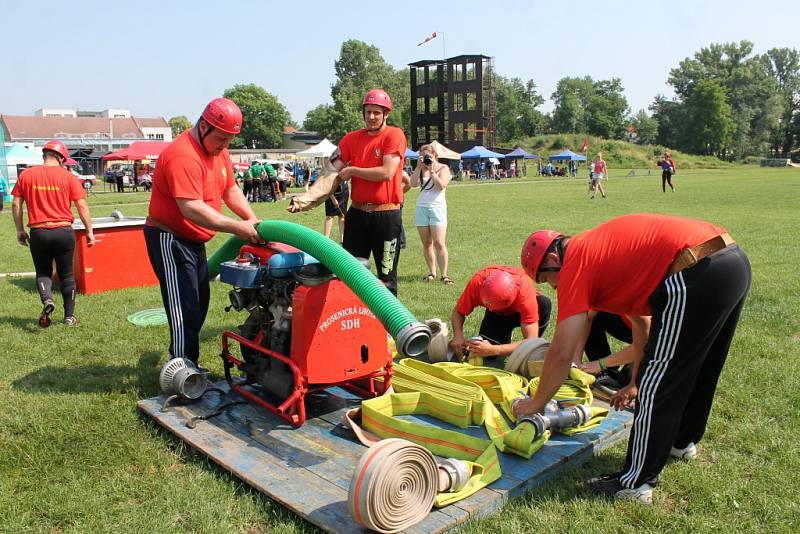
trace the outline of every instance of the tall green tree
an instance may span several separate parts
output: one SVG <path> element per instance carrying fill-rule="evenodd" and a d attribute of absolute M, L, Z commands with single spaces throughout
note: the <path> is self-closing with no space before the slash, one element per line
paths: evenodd
<path fill-rule="evenodd" d="M 243 121 L 241 134 L 235 137 L 230 146 L 236 148 L 272 148 L 279 147 L 282 143 L 283 128 L 289 123 L 290 117 L 288 112 L 275 96 L 256 84 L 238 84 L 228 89 L 222 94 L 236 103 L 242 111 Z"/>
<path fill-rule="evenodd" d="M 180 115 L 182 116 L 176 116 L 169 119 L 168 122 L 172 132 L 172 137 L 175 138 L 179 135 L 184 131 L 192 127 L 192 124 L 186 116 Z"/>
<path fill-rule="evenodd" d="M 772 150 L 784 156 L 788 156 L 789 152 L 800 144 L 800 135 L 795 128 L 800 119 L 800 50 L 785 48 L 772 48 L 762 57 L 767 73 L 776 81 L 781 110 L 777 126 L 773 131 L 771 142 Z"/>
<path fill-rule="evenodd" d="M 617 139 L 622 138 L 629 109 L 621 82 L 618 78 L 594 81 L 590 76 L 580 78 L 565 77 L 559 80 L 555 91 L 551 97 L 555 104 L 551 126 L 556 133 L 586 133 L 607 138 Z"/>
<path fill-rule="evenodd" d="M 336 79 L 331 88 L 332 104 L 324 104 L 311 110 L 304 121 L 304 128 L 312 129 L 336 142 L 348 132 L 363 127 L 362 101 L 365 94 L 371 89 L 382 88 L 391 96 L 393 104 L 393 111 L 389 116 L 388 123 L 402 128 L 408 133 L 410 126 L 410 91 L 408 69 L 396 70 L 383 59 L 378 48 L 358 40 L 348 40 L 342 44 L 339 57 L 334 64 Z"/>
<path fill-rule="evenodd" d="M 545 115 L 536 109 L 544 103 L 544 99 L 537 91 L 535 83 L 531 80 L 524 82 L 519 78 L 505 78 L 495 73 L 496 91 L 496 111 L 495 120 L 498 142 L 507 144 L 526 136 L 532 136 L 544 133 Z"/>
<path fill-rule="evenodd" d="M 646 145 L 656 144 L 659 132 L 659 120 L 648 115 L 645 110 L 641 109 L 631 117 L 630 121 L 636 129 L 637 134 L 636 141 L 637 144 Z"/>
<path fill-rule="evenodd" d="M 788 111 L 780 112 L 780 103 L 776 95 L 781 95 L 781 84 L 792 79 L 792 68 L 796 74 L 797 67 L 792 65 L 792 54 L 786 50 L 776 48 L 772 55 L 760 56 L 753 53 L 753 44 L 747 40 L 737 43 L 712 44 L 696 53 L 693 58 L 685 58 L 677 68 L 671 70 L 668 81 L 674 88 L 678 101 L 684 103 L 688 101 L 697 85 L 706 80 L 716 81 L 724 90 L 731 109 L 731 117 L 734 125 L 729 148 L 737 158 L 749 155 L 764 154 L 775 141 L 776 133 L 786 127 Z"/>
<path fill-rule="evenodd" d="M 725 90 L 717 80 L 706 79 L 698 82 L 693 88 L 685 103 L 686 107 L 686 116 L 683 133 L 685 137 L 683 145 L 691 151 L 708 155 L 719 155 L 729 144 L 736 125 L 732 117 L 731 107 L 728 103 Z"/>

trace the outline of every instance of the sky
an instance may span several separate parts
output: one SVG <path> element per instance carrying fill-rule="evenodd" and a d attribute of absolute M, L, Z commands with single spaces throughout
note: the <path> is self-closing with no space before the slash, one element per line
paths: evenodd
<path fill-rule="evenodd" d="M 90 109 L 127 108 L 138 117 L 185 115 L 194 121 L 208 101 L 236 83 L 255 83 L 276 96 L 300 125 L 309 109 L 330 101 L 330 85 L 335 81 L 334 64 L 344 40 L 357 39 L 378 47 L 385 60 L 398 69 L 414 61 L 466 54 L 492 55 L 499 75 L 533 80 L 547 101 L 542 111 L 553 109 L 549 99 L 560 77 L 589 75 L 595 79 L 621 78 L 632 113 L 649 106 L 656 94 L 672 94 L 666 82 L 670 69 L 708 44 L 750 40 L 759 54 L 773 47 L 800 48 L 800 11 L 795 0 L 775 0 L 765 4 L 733 0 L 643 0 L 547 2 L 541 1 L 381 2 L 351 1 L 174 1 L 100 2 L 79 0 L 72 2 L 0 0 L 0 66 L 0 114 L 29 115 L 41 107 Z M 416 45 L 434 31 L 441 36 L 420 47 Z"/>

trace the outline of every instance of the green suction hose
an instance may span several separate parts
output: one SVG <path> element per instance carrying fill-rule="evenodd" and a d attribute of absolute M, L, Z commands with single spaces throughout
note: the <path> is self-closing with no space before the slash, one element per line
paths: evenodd
<path fill-rule="evenodd" d="M 310 254 L 338 276 L 367 306 L 378 318 L 396 341 L 397 349 L 402 355 L 414 357 L 426 352 L 432 334 L 427 325 L 418 321 L 398 299 L 365 267 L 354 257 L 331 240 L 312 230 L 301 225 L 284 221 L 263 221 L 256 226 L 260 237 L 266 241 L 275 241 L 288 244 Z M 230 260 L 238 256 L 239 250 L 244 243 L 236 237 L 231 237 L 208 260 L 209 272 L 211 277 L 218 275 L 220 263 Z"/>

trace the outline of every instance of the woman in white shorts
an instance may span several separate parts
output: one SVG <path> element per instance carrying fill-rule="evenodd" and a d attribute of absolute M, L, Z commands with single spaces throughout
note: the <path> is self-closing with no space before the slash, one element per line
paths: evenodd
<path fill-rule="evenodd" d="M 420 147 L 419 158 L 416 168 L 411 177 L 411 183 L 413 187 L 421 187 L 415 210 L 415 223 L 422 242 L 424 258 L 429 269 L 429 273 L 422 280 L 429 283 L 437 278 L 437 263 L 441 274 L 441 282 L 447 285 L 454 284 L 447 274 L 448 264 L 448 251 L 445 244 L 447 224 L 447 207 L 445 195 L 445 190 L 451 178 L 450 168 L 444 164 L 440 164 L 432 146 L 428 144 Z"/>

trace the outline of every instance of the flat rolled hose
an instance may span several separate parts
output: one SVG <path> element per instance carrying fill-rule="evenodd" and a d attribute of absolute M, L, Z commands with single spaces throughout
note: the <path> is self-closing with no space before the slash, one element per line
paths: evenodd
<path fill-rule="evenodd" d="M 381 533 L 392 533 L 401 531 L 417 523 L 426 517 L 432 508 L 436 497 L 439 474 L 435 457 L 426 449 L 407 440 L 392 438 L 379 441 L 366 450 L 357 463 L 348 491 L 348 506 L 352 517 L 362 526 Z"/>
<path fill-rule="evenodd" d="M 395 340 L 399 353 L 405 356 L 417 357 L 426 351 L 432 335 L 428 326 L 418 321 L 398 299 L 358 260 L 337 244 L 317 232 L 298 224 L 285 221 L 263 221 L 256 226 L 259 236 L 265 241 L 275 241 L 288 244 L 310 254 L 334 273 L 356 294 L 377 317 Z M 219 265 L 238 256 L 240 247 L 245 243 L 234 236 L 228 239 L 208 260 L 209 273 L 212 278 L 219 272 Z"/>
<path fill-rule="evenodd" d="M 521 375 L 527 378 L 531 378 L 540 375 L 545 356 L 551 344 L 542 338 L 530 338 L 522 341 L 512 352 L 506 359 L 504 369 L 510 372 Z"/>

